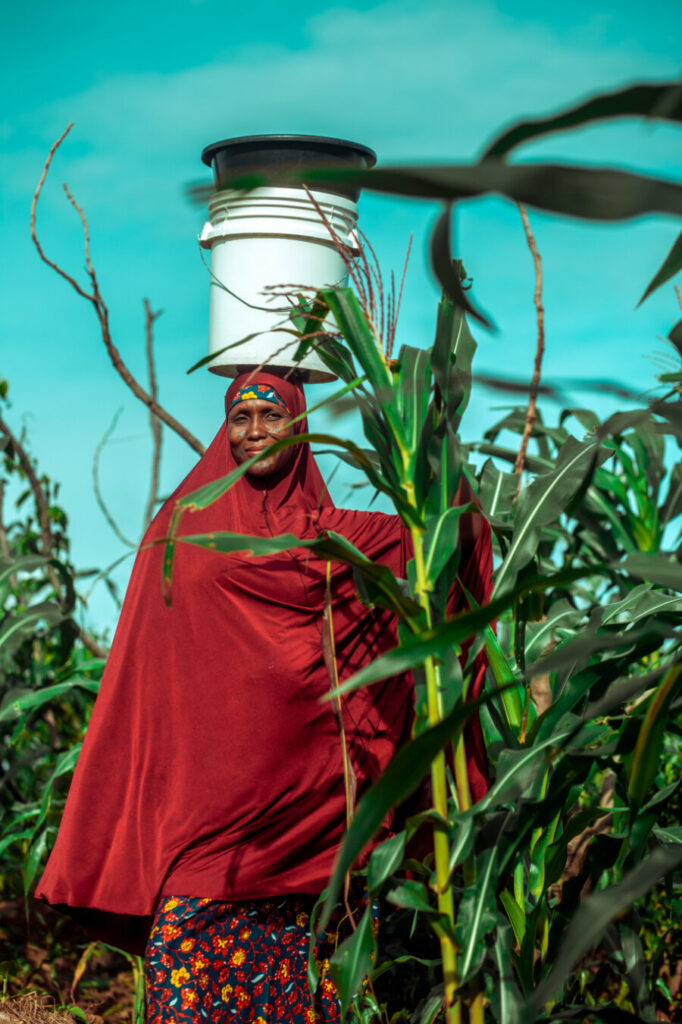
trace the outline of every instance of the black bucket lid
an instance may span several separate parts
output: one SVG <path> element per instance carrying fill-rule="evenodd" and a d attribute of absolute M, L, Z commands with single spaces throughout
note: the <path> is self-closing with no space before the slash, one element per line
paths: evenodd
<path fill-rule="evenodd" d="M 266 171 L 273 185 L 281 184 L 290 187 L 301 187 L 301 183 L 296 183 L 286 180 L 286 173 L 299 170 L 303 167 L 351 167 L 363 169 L 374 167 L 376 160 L 376 153 L 368 147 L 346 140 L 317 136 L 282 134 L 248 136 L 223 140 L 209 145 L 202 151 L 201 158 L 204 164 L 213 168 L 216 189 L 221 190 L 229 179 L 237 175 Z M 332 187 L 311 182 L 311 187 L 357 200 L 361 187 L 352 185 L 344 186 L 336 184 Z"/>

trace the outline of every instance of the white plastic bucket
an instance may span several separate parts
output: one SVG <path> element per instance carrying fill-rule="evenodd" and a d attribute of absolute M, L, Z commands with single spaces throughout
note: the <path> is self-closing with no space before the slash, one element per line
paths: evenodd
<path fill-rule="evenodd" d="M 209 220 L 198 239 L 202 248 L 210 250 L 209 354 L 229 347 L 207 365 L 213 373 L 234 377 L 244 369 L 263 364 L 285 368 L 297 365 L 311 383 L 335 379 L 313 350 L 297 364 L 293 356 L 299 344 L 288 316 L 298 293 L 311 298 L 319 287 L 347 284 L 347 269 L 320 210 L 342 244 L 352 252 L 356 251 L 357 204 L 348 196 L 314 191 L 314 204 L 303 188 L 263 187 L 247 192 L 219 191 L 209 201 Z M 335 327 L 330 317 L 326 323 L 332 331 Z M 283 291 L 292 292 L 288 300 Z"/>

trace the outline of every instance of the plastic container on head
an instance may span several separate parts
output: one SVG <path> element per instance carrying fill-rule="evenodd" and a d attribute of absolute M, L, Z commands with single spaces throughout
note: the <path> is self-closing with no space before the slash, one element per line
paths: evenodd
<path fill-rule="evenodd" d="M 255 136 L 216 143 L 203 150 L 202 160 L 213 167 L 217 189 L 209 203 L 209 219 L 200 236 L 200 246 L 210 251 L 209 353 L 217 353 L 207 368 L 222 376 L 235 376 L 245 369 L 261 365 L 284 370 L 295 366 L 310 383 L 335 379 L 313 350 L 297 363 L 294 357 L 298 344 L 289 316 L 300 294 L 310 299 L 319 288 L 347 284 L 347 271 L 339 247 L 339 242 L 350 256 L 356 253 L 357 187 L 331 189 L 290 184 L 282 173 L 308 166 L 372 166 L 376 158 L 371 149 L 340 140 L 306 136 Z M 266 172 L 272 184 L 245 192 L 223 187 L 236 175 L 255 171 Z M 325 326 L 335 329 L 330 317 Z"/>

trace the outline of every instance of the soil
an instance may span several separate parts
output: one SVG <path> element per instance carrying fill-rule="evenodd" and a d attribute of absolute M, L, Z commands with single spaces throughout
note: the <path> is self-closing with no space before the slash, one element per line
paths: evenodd
<path fill-rule="evenodd" d="M 0 1024 L 72 1024 L 76 1021 L 98 1024 L 128 1024 L 133 1020 L 134 984 L 129 960 L 102 945 L 91 947 L 88 935 L 68 918 L 58 914 L 39 902 L 29 901 L 28 920 L 22 901 L 0 901 Z M 87 949 L 89 953 L 82 964 L 81 959 Z"/>

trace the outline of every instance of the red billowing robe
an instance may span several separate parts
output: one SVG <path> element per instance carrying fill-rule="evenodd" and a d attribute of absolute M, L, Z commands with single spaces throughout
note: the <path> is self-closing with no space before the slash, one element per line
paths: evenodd
<path fill-rule="evenodd" d="M 99 693 L 73 779 L 59 833 L 36 895 L 82 919 L 95 935 L 139 952 L 160 893 L 231 901 L 291 893 L 319 893 L 327 884 L 345 827 L 345 792 L 339 731 L 331 703 L 319 702 L 331 687 L 320 644 L 327 564 L 303 548 L 263 557 L 220 553 L 180 542 L 176 548 L 171 607 L 165 604 L 162 591 L 163 544 L 149 544 L 166 536 L 176 499 L 236 468 L 224 423 L 207 451 L 154 518 L 138 553 Z M 286 469 L 263 479 L 246 475 L 210 507 L 184 515 L 180 535 L 225 531 L 268 536 L 289 533 L 305 539 L 330 529 L 344 536 L 369 557 L 404 579 L 411 550 L 409 533 L 395 516 L 334 508 L 308 445 L 301 444 Z M 412 718 L 412 684 L 404 674 L 344 696 L 343 711 L 349 753 L 361 797 L 409 736 Z M 334 563 L 332 578 L 333 619 L 339 674 L 342 680 L 397 643 L 394 616 L 360 604 L 350 569 Z M 487 596 L 491 565 L 488 524 L 461 558 L 460 579 L 479 602 Z M 469 775 L 475 800 L 486 790 L 485 757 L 477 721 L 467 731 Z M 306 410 L 301 386 L 261 372 L 256 379 L 273 385 L 295 417 Z M 226 409 L 241 383 L 238 377 L 227 391 Z M 482 685 L 482 665 L 470 691 L 475 695 Z M 304 419 L 294 429 L 307 430 Z"/>

